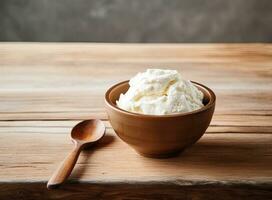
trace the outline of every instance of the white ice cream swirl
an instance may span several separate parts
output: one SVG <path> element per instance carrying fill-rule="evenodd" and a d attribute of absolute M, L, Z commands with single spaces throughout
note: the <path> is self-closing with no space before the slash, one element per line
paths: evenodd
<path fill-rule="evenodd" d="M 118 107 L 128 111 L 145 114 L 160 115 L 182 112 L 189 112 L 200 108 L 204 106 L 202 102 L 203 98 L 203 93 L 199 90 L 189 81 L 182 78 L 178 71 L 174 70 L 151 69 L 147 69 L 144 73 L 139 73 L 129 81 L 130 88 L 125 94 L 121 94 L 119 100 L 116 102 Z"/>

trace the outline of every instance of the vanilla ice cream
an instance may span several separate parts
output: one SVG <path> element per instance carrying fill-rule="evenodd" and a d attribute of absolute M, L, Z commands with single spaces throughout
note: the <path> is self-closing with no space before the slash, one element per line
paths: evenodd
<path fill-rule="evenodd" d="M 157 115 L 162 115 L 181 112 L 189 112 L 200 108 L 204 106 L 202 102 L 203 98 L 203 93 L 199 90 L 189 81 L 182 78 L 178 71 L 174 70 L 151 69 L 147 69 L 144 73 L 139 73 L 129 81 L 130 88 L 125 94 L 121 94 L 119 100 L 116 100 L 117 106 L 125 110 L 137 113 Z"/>

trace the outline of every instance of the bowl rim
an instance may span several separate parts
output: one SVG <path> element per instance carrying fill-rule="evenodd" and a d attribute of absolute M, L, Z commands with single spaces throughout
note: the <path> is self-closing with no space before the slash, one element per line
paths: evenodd
<path fill-rule="evenodd" d="M 169 114 L 161 115 L 154 115 L 137 113 L 131 112 L 118 107 L 118 106 L 111 101 L 110 102 L 109 95 L 112 90 L 118 86 L 129 82 L 129 80 L 126 80 L 115 84 L 108 89 L 105 94 L 104 98 L 106 105 L 118 112 L 128 115 L 136 117 L 151 118 L 169 118 L 174 117 L 185 116 L 194 114 L 202 112 L 208 109 L 214 105 L 216 101 L 216 96 L 214 92 L 211 89 L 204 85 L 194 81 L 189 80 L 193 83 L 193 84 L 203 88 L 204 89 L 208 92 L 211 98 L 210 99 L 209 103 L 201 108 L 190 112 L 178 113 Z"/>

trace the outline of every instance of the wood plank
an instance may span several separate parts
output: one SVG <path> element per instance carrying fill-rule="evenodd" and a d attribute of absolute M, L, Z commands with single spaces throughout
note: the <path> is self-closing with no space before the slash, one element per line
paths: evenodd
<path fill-rule="evenodd" d="M 216 114 L 255 115 L 272 115 L 272 84 L 271 45 L 215 45 L 177 45 L 165 44 L 141 45 L 133 44 L 129 45 L 79 44 L 17 44 L 0 44 L 0 68 L 1 72 L 0 87 L 0 120 L 23 119 L 65 119 L 90 118 L 95 117 L 106 118 L 103 108 L 103 96 L 105 92 L 112 84 L 129 78 L 150 66 L 178 69 L 187 78 L 193 79 L 205 84 L 212 88 L 217 93 L 217 101 Z M 161 50 L 162 57 L 158 58 L 158 53 L 153 52 Z M 143 58 L 146 62 L 138 63 Z"/>
<path fill-rule="evenodd" d="M 83 152 L 75 169 L 71 178 L 85 182 L 102 182 L 106 183 L 112 181 L 120 183 L 130 181 L 151 182 L 155 181 L 164 183 L 165 182 L 171 183 L 176 181 L 191 180 L 198 182 L 239 183 L 246 183 L 255 185 L 262 184 L 272 184 L 272 150 L 271 146 L 272 138 L 272 134 L 206 134 L 199 142 L 189 149 L 182 153 L 179 157 L 168 159 L 151 159 L 140 156 L 114 135 L 112 129 L 107 129 L 107 137 L 98 145 L 96 149 Z M 0 182 L 45 182 L 60 162 L 72 147 L 67 130 L 55 130 L 44 126 L 43 131 L 38 130 L 34 134 L 35 128 L 29 131 L 0 133 L 0 139 L 1 143 L 0 150 L 1 159 L 0 162 Z"/>
<path fill-rule="evenodd" d="M 52 111 L 53 112 L 28 112 L 16 113 L 8 115 L 8 114 L 5 115 L 2 113 L 5 117 L 1 118 L 0 119 L 5 120 L 20 120 L 24 121 L 26 120 L 33 121 L 46 120 L 44 121 L 51 120 L 55 120 L 59 121 L 64 120 L 78 120 L 96 118 L 106 120 L 107 116 L 103 109 L 103 112 L 95 111 L 83 112 L 79 112 L 73 111 L 62 113 L 61 111 L 60 113 Z M 267 128 L 272 127 L 272 116 L 268 115 L 225 115 L 215 114 L 212 119 L 211 126 L 222 127 L 265 127 Z M 30 114 L 30 118 L 28 118 L 27 114 Z M 11 116 L 10 118 L 6 116 Z M 20 117 L 21 114 L 21 119 Z"/>
<path fill-rule="evenodd" d="M 40 120 L 32 121 L 28 121 L 25 120 L 21 121 L 0 121 L 0 133 L 16 133 L 31 132 L 35 133 L 36 132 L 43 133 L 45 128 L 56 131 L 53 133 L 69 133 L 74 125 L 80 122 L 80 120 L 66 120 L 64 121 L 60 120 L 46 121 L 48 120 L 38 121 Z M 234 125 L 230 123 L 233 123 L 229 120 L 230 124 L 222 125 L 217 125 L 215 120 L 208 128 L 206 132 L 207 134 L 214 133 L 247 133 L 247 134 L 251 133 L 255 134 L 264 133 L 272 133 L 272 126 L 265 126 L 250 124 L 253 120 L 249 122 L 246 117 L 243 122 L 247 122 L 247 125 L 241 126 L 240 124 Z M 109 120 L 103 120 L 104 123 L 107 129 L 112 129 Z M 270 121 L 265 121 L 266 119 L 261 123 L 270 123 Z M 260 122 L 263 119 L 259 119 Z M 234 120 L 236 119 L 231 119 Z"/>
<path fill-rule="evenodd" d="M 205 84 L 212 88 L 217 94 L 217 102 L 216 113 L 223 114 L 235 114 L 272 115 L 272 100 L 271 96 L 272 88 L 271 74 L 272 70 L 271 59 L 270 46 L 250 45 L 241 46 L 243 53 L 246 58 L 246 47 L 255 53 L 261 58 L 251 62 L 244 59 L 238 63 L 232 61 L 237 53 L 238 46 L 214 45 L 193 46 L 183 45 L 154 45 L 150 50 L 148 45 L 137 45 L 136 51 L 132 46 L 125 46 L 128 54 L 115 45 L 109 46 L 111 55 L 127 58 L 135 54 L 135 59 L 128 63 L 115 63 L 114 58 L 111 62 L 102 60 L 103 55 L 107 57 L 107 52 L 102 52 L 101 47 L 94 52 L 97 46 L 104 47 L 104 45 L 83 45 L 82 53 L 85 64 L 80 63 L 81 57 L 80 52 L 76 58 L 71 57 L 71 52 L 77 44 L 48 44 L 44 46 L 39 44 L 18 45 L 8 44 L 0 44 L 0 68 L 1 72 L 0 87 L 0 106 L 1 120 L 20 119 L 43 119 L 56 117 L 56 119 L 63 119 L 84 117 L 95 117 L 93 113 L 98 113 L 99 117 L 106 117 L 103 113 L 103 96 L 105 92 L 112 84 L 129 78 L 150 66 L 155 66 L 163 68 L 171 68 L 179 70 L 185 77 Z M 170 58 L 169 63 L 155 63 L 147 61 L 143 63 L 137 63 L 138 58 L 136 52 L 142 56 L 141 49 L 146 51 L 145 57 L 152 57 L 153 48 L 163 48 L 172 49 L 178 52 L 176 56 L 183 56 L 188 61 L 172 62 Z M 222 59 L 221 63 L 204 61 L 207 54 L 221 54 L 216 59 Z M 189 61 L 191 54 L 195 54 L 198 59 Z M 57 59 L 68 59 L 63 63 L 59 63 Z M 98 63 L 92 59 L 97 56 L 100 60 Z M 8 54 L 11 50 L 15 51 L 14 55 Z M 226 53 L 228 60 L 223 59 Z M 119 50 L 124 54 L 118 55 Z M 251 59 L 250 52 L 247 59 Z M 40 64 L 34 63 L 40 60 Z M 113 50 L 116 46 L 117 52 Z M 14 60 L 19 62 L 13 64 Z M 47 113 L 41 112 L 45 109 Z M 52 52 L 56 53 L 52 57 Z M 35 58 L 30 56 L 35 54 Z M 27 55 L 24 55 L 25 50 Z"/>
<path fill-rule="evenodd" d="M 149 45 L 122 45 L 116 44 L 110 45 L 106 45 L 107 49 L 105 51 L 105 45 L 97 44 L 21 44 L 1 43 L 0 48 L 1 90 L 36 90 L 34 89 L 43 90 L 51 89 L 55 90 L 90 89 L 101 88 L 105 89 L 113 83 L 130 78 L 138 72 L 144 70 L 148 67 L 172 68 L 180 71 L 186 78 L 198 81 L 207 84 L 214 89 L 218 88 L 223 89 L 241 90 L 267 89 L 271 90 L 271 49 L 271 45 L 208 45 L 174 45 L 161 45 L 157 44 Z M 116 63 L 116 56 L 120 60 L 129 58 L 131 61 L 123 63 Z M 154 49 L 160 52 L 159 59 L 154 53 Z M 146 62 L 137 63 L 142 58 Z M 148 58 L 152 58 L 156 61 L 149 61 Z M 221 61 L 217 64 L 213 59 Z M 188 62 L 182 62 L 183 57 Z M 107 61 L 107 57 L 114 58 Z M 181 61 L 174 61 L 181 58 Z M 239 58 L 237 63 L 235 58 Z M 96 58 L 100 62 L 95 62 Z M 257 60 L 251 61 L 252 58 Z M 81 63 L 82 59 L 85 63 Z"/>
<path fill-rule="evenodd" d="M 159 183 L 148 184 L 140 183 L 135 184 L 131 183 L 119 184 L 88 183 L 68 184 L 57 190 L 48 191 L 45 186 L 45 183 L 32 183 L 24 184 L 16 183 L 0 184 L 0 191 L 6 191 L 0 193 L 0 199 L 25 199 L 32 200 L 41 199 L 41 200 L 65 198 L 67 200 L 82 199 L 86 200 L 93 199 L 106 199 L 110 200 L 131 199 L 136 200 L 140 199 L 151 200 L 155 199 L 160 200 L 194 199 L 203 200 L 213 200 L 217 199 L 224 200 L 242 199 L 251 200 L 258 200 L 271 199 L 272 195 L 271 186 L 254 187 L 247 185 L 235 184 L 231 186 L 223 185 L 218 185 L 211 183 L 205 183 L 197 185 L 193 185 L 188 181 L 186 185 L 182 185 L 178 182 L 175 184 L 171 184 L 163 185 Z"/>
<path fill-rule="evenodd" d="M 270 44 L 112 44 L 64 43 L 1 43 L 0 54 L 1 62 L 7 64 L 14 64 L 16 63 L 22 65 L 29 63 L 37 65 L 38 64 L 50 63 L 52 62 L 59 65 L 70 61 L 75 62 L 86 63 L 90 60 L 93 62 L 128 62 L 137 60 L 137 62 L 147 62 L 151 60 L 159 62 L 177 61 L 202 62 L 242 62 L 240 61 L 252 62 L 256 61 L 258 62 L 271 61 L 272 48 Z"/>
<path fill-rule="evenodd" d="M 98 95 L 98 92 L 88 90 L 84 91 L 50 92 L 40 92 L 28 91 L 20 92 L 16 91 L 10 92 L 0 92 L 1 103 L 0 108 L 0 113 L 4 114 L 20 112 L 24 112 L 30 114 L 38 111 L 55 112 L 61 112 L 65 114 L 65 112 L 91 112 L 104 111 L 104 95 L 106 88 L 101 90 Z M 272 98 L 269 91 L 256 92 L 252 91 L 251 93 L 242 91 L 236 93 L 232 93 L 228 91 L 219 91 L 215 90 L 217 97 L 216 113 L 221 114 L 264 114 L 262 115 L 272 114 Z"/>
<path fill-rule="evenodd" d="M 104 93 L 100 94 L 97 92 L 91 91 L 77 91 L 65 92 L 61 91 L 49 92 L 44 91 L 36 92 L 32 91 L 2 92 L 0 91 L 0 120 L 6 120 L 34 119 L 69 119 L 67 118 L 75 119 L 80 117 L 84 118 L 97 115 L 104 118 L 106 117 L 104 106 Z M 272 115 L 272 98 L 269 91 L 265 92 L 264 91 L 258 92 L 253 91 L 251 92 L 245 92 L 241 91 L 236 93 L 224 92 L 220 91 L 216 92 L 217 96 L 217 103 L 215 113 L 217 115 L 260 115 L 267 116 Z M 100 89 L 104 92 L 104 90 Z"/>
<path fill-rule="evenodd" d="M 109 63 L 103 63 L 99 64 L 91 62 L 86 65 L 76 65 L 69 61 L 66 65 L 51 64 L 49 65 L 15 65 L 10 66 L 2 63 L 0 59 L 0 65 L 1 75 L 0 86 L 2 91 L 55 91 L 72 91 L 76 90 L 95 91 L 102 89 L 104 90 L 114 83 L 129 79 L 137 73 L 151 67 L 162 68 L 169 68 L 178 70 L 184 77 L 184 78 L 197 81 L 207 85 L 215 90 L 230 90 L 235 92 L 238 90 L 261 92 L 258 90 L 271 91 L 271 68 L 272 70 L 271 64 L 255 63 L 208 63 L 164 63 L 158 64 L 146 62 L 142 64 L 132 63 L 119 64 Z M 100 91 L 99 95 L 105 92 L 104 91 Z"/>

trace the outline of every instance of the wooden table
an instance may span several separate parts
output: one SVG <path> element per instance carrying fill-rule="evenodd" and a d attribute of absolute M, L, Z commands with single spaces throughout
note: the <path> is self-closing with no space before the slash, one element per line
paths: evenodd
<path fill-rule="evenodd" d="M 272 45 L 266 44 L 83 44 L 59 43 L 0 43 L 0 199 L 126 199 L 136 199 L 140 198 L 151 199 L 231 199 L 235 198 L 248 199 L 272 199 Z M 197 144 L 183 152 L 179 157 L 168 159 L 151 159 L 142 157 L 137 154 L 114 134 L 105 114 L 103 96 L 107 88 L 120 81 L 128 79 L 149 67 L 178 69 L 186 78 L 200 82 L 212 88 L 217 95 L 217 106 L 212 122 L 206 133 Z M 69 137 L 70 130 L 79 120 L 97 118 L 104 120 L 107 127 L 107 135 L 96 149 L 83 152 L 69 182 L 59 189 L 47 191 L 46 182 L 58 165 L 72 147 Z"/>

